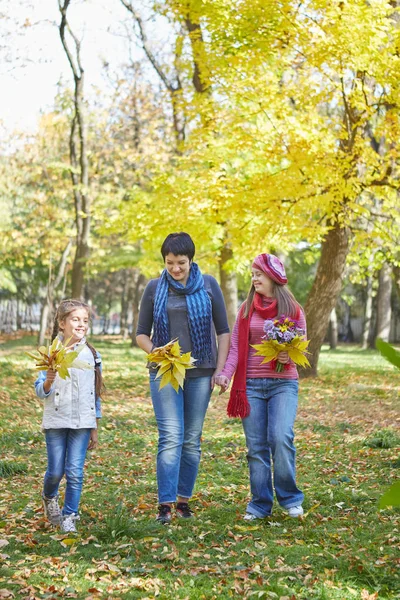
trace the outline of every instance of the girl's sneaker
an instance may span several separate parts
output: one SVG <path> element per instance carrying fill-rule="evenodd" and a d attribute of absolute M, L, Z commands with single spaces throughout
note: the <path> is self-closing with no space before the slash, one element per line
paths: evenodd
<path fill-rule="evenodd" d="M 59 525 L 61 518 L 61 511 L 58 502 L 58 495 L 51 498 L 47 498 L 47 497 L 43 495 L 42 498 L 45 516 L 49 520 L 52 525 Z"/>
<path fill-rule="evenodd" d="M 169 524 L 171 521 L 171 507 L 168 505 L 164 504 L 160 504 L 158 508 L 158 514 L 156 518 L 157 521 L 163 524 Z"/>
<path fill-rule="evenodd" d="M 79 518 L 80 517 L 76 514 L 73 513 L 69 515 L 63 515 L 61 519 L 61 529 L 63 532 L 70 533 L 76 533 L 77 531 L 75 523 Z"/>
<path fill-rule="evenodd" d="M 263 518 L 261 517 L 259 517 L 251 513 L 246 512 L 243 518 L 244 520 L 248 521 L 252 521 Z"/>
<path fill-rule="evenodd" d="M 297 506 L 291 507 L 287 509 L 287 512 L 290 517 L 296 518 L 301 517 L 304 513 L 304 511 L 301 505 Z"/>
<path fill-rule="evenodd" d="M 190 508 L 188 503 L 183 502 L 179 502 L 176 506 L 176 515 L 181 518 L 188 519 L 195 517 L 193 512 Z"/>

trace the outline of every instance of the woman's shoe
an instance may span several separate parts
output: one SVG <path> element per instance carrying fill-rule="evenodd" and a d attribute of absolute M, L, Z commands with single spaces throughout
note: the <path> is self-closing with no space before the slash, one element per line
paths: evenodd
<path fill-rule="evenodd" d="M 188 503 L 180 502 L 176 504 L 176 515 L 181 518 L 188 519 L 195 517 L 193 512 L 190 508 Z"/>
<path fill-rule="evenodd" d="M 170 505 L 160 504 L 158 508 L 158 514 L 155 520 L 163 524 L 169 524 L 171 521 L 171 509 Z"/>

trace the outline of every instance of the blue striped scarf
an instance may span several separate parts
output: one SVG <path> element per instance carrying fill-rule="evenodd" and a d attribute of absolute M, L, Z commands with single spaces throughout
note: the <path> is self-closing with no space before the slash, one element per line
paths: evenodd
<path fill-rule="evenodd" d="M 211 327 L 212 311 L 211 302 L 204 286 L 204 280 L 197 263 L 192 262 L 186 287 L 174 279 L 165 268 L 161 275 L 156 290 L 154 303 L 153 318 L 154 323 L 153 342 L 156 347 L 164 345 L 170 341 L 170 335 L 167 309 L 168 291 L 170 286 L 178 294 L 186 296 L 187 310 L 190 336 L 192 347 L 192 355 L 198 365 L 211 360 Z"/>

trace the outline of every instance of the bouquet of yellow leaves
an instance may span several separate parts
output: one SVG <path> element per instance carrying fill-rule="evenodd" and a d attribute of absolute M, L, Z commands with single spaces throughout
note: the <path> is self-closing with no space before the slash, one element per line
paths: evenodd
<path fill-rule="evenodd" d="M 251 345 L 257 350 L 256 355 L 265 357 L 261 364 L 264 364 L 272 361 L 276 361 L 275 372 L 281 372 L 284 370 L 285 366 L 277 360 L 279 353 L 283 351 L 287 352 L 290 358 L 294 363 L 303 367 L 311 366 L 306 356 L 309 343 L 305 338 L 304 331 L 300 328 L 295 320 L 283 315 L 278 319 L 265 321 L 264 326 L 265 337 L 263 336 L 264 341 L 260 344 Z"/>
<path fill-rule="evenodd" d="M 152 352 L 147 355 L 149 361 L 158 364 L 158 372 L 156 378 L 161 377 L 160 388 L 161 389 L 170 383 L 177 393 L 181 386 L 183 389 L 184 378 L 185 380 L 186 370 L 194 368 L 194 363 L 196 359 L 192 358 L 190 351 L 181 355 L 181 349 L 179 345 L 178 338 L 161 347 L 153 348 Z"/>
<path fill-rule="evenodd" d="M 25 352 L 28 356 L 36 361 L 35 369 L 41 371 L 50 369 L 56 371 L 62 379 L 66 379 L 69 375 L 68 368 L 92 369 L 92 365 L 77 358 L 80 352 L 84 348 L 84 344 L 79 345 L 77 350 L 72 350 L 68 343 L 71 338 L 64 344 L 56 337 L 50 346 L 42 346 L 37 349 L 37 354 Z"/>

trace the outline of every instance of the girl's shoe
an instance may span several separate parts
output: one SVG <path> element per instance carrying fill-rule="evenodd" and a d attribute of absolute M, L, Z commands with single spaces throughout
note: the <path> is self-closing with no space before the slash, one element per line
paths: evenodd
<path fill-rule="evenodd" d="M 301 505 L 300 506 L 296 506 L 288 508 L 287 511 L 288 515 L 291 517 L 297 518 L 303 515 L 304 513 L 304 511 Z"/>
<path fill-rule="evenodd" d="M 61 518 L 61 511 L 58 502 L 58 495 L 51 498 L 47 498 L 47 497 L 43 495 L 42 498 L 45 516 L 49 520 L 52 525 L 59 525 Z"/>
<path fill-rule="evenodd" d="M 171 507 L 168 505 L 164 504 L 160 504 L 158 508 L 158 514 L 156 518 L 157 521 L 163 524 L 169 524 L 171 521 Z"/>
<path fill-rule="evenodd" d="M 259 517 L 251 513 L 248 513 L 246 512 L 243 518 L 244 520 L 249 521 L 257 520 L 262 518 L 263 517 Z"/>
<path fill-rule="evenodd" d="M 76 514 L 73 513 L 69 515 L 63 515 L 61 519 L 61 529 L 63 532 L 70 533 L 76 533 L 77 531 L 75 523 L 79 518 L 80 517 Z"/>
<path fill-rule="evenodd" d="M 193 512 L 190 508 L 188 503 L 184 502 L 178 502 L 176 506 L 176 515 L 181 518 L 188 519 L 195 517 Z"/>

